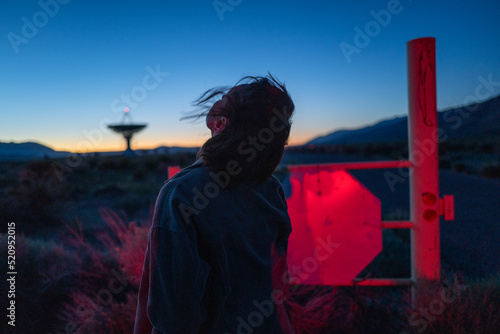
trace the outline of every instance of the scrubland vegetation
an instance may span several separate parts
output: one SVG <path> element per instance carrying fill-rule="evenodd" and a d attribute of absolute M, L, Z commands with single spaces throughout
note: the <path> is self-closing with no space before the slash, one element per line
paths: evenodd
<path fill-rule="evenodd" d="M 0 169 L 0 214 L 3 222 L 16 221 L 17 309 L 16 329 L 8 327 L 2 320 L 1 333 L 121 333 L 132 333 L 137 294 L 153 203 L 167 175 L 168 166 L 186 166 L 194 161 L 194 155 L 168 156 L 105 157 L 97 156 L 83 158 L 77 166 L 69 167 L 64 160 L 47 160 L 2 163 Z M 406 287 L 341 287 L 293 286 L 287 306 L 297 333 L 497 333 L 500 326 L 500 272 L 484 277 L 462 277 L 459 268 L 443 268 L 443 280 L 423 287 L 415 304 L 411 305 L 410 290 Z M 471 147 L 464 143 L 448 143 L 440 148 L 440 167 L 487 178 L 499 178 L 499 143 L 485 143 Z M 384 230 L 384 251 L 361 273 L 359 277 L 409 277 L 409 233 L 405 230 Z M 333 148 L 308 148 L 323 154 L 354 154 L 366 158 L 398 159 L 405 154 L 403 144 Z M 0 242 L 1 257 L 5 259 L 7 247 L 6 228 L 2 226 Z M 407 219 L 408 212 L 383 212 L 385 219 Z M 7 281 L 1 280 L 1 291 L 7 291 Z M 278 177 L 283 180 L 286 170 L 279 168 Z M 7 273 L 7 264 L 2 260 L 1 271 Z M 0 306 L 5 310 L 7 300 L 2 297 Z"/>

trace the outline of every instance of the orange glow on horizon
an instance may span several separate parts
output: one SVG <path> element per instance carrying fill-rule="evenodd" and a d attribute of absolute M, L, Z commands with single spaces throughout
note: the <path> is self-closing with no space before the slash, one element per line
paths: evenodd
<path fill-rule="evenodd" d="M 111 152 L 122 151 L 126 149 L 125 139 L 117 137 L 103 141 L 100 145 L 91 145 L 88 141 L 60 142 L 50 143 L 46 141 L 41 143 L 57 151 L 65 151 L 73 153 Z M 204 138 L 198 136 L 190 139 L 172 140 L 158 140 L 141 138 L 133 139 L 131 145 L 133 150 L 146 150 L 155 149 L 162 146 L 171 147 L 201 147 L 208 138 L 208 136 Z M 304 135 L 300 136 L 294 135 L 292 134 L 289 139 L 288 146 L 295 146 L 302 145 L 313 137 Z"/>

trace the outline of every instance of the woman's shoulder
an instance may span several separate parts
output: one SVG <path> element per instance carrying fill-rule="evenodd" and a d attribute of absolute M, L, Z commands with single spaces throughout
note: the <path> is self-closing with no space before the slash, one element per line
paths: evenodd
<path fill-rule="evenodd" d="M 180 195 L 190 190 L 195 186 L 199 184 L 208 176 L 208 172 L 201 162 L 197 161 L 195 163 L 182 169 L 166 181 L 161 190 L 159 194 L 164 196 L 168 194 L 172 195 L 173 194 Z"/>
<path fill-rule="evenodd" d="M 206 173 L 205 169 L 202 163 L 198 160 L 197 161 L 190 165 L 184 168 L 179 171 L 174 175 L 167 180 L 166 179 L 165 184 L 181 183 L 184 182 L 191 180 L 194 178 L 198 177 Z"/>
<path fill-rule="evenodd" d="M 195 163 L 183 169 L 167 180 L 159 192 L 155 206 L 155 216 L 153 224 L 158 227 L 162 227 L 172 230 L 177 230 L 176 223 L 177 225 L 176 219 L 170 219 L 174 216 L 183 211 L 181 209 L 187 206 L 192 200 L 192 191 L 202 180 L 207 172 L 201 163 Z M 177 219 L 181 221 L 183 219 Z"/>

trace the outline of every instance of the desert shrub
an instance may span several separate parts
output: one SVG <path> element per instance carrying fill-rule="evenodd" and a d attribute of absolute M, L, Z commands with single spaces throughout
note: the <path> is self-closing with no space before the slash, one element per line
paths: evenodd
<path fill-rule="evenodd" d="M 492 164 L 494 165 L 490 165 L 483 167 L 480 171 L 480 176 L 488 178 L 500 178 L 500 164 Z"/>
<path fill-rule="evenodd" d="M 172 160 L 170 156 L 165 154 L 163 154 L 156 156 L 158 157 L 158 161 L 161 163 L 170 163 Z"/>
<path fill-rule="evenodd" d="M 125 190 L 118 186 L 114 184 L 106 184 L 96 187 L 92 192 L 93 196 L 99 197 L 102 196 L 106 196 L 114 198 L 119 198 L 125 195 Z"/>
<path fill-rule="evenodd" d="M 442 334 L 469 333 L 496 334 L 500 325 L 500 274 L 489 278 L 474 281 L 466 286 L 461 278 L 455 276 L 453 279 L 445 279 L 441 282 L 424 284 L 417 292 L 417 298 L 414 307 L 407 309 L 408 317 L 408 322 L 406 330 L 409 333 L 437 333 Z"/>
<path fill-rule="evenodd" d="M 331 287 L 305 286 L 297 286 L 291 288 L 291 297 L 287 302 L 288 311 L 293 326 L 297 334 L 312 334 L 329 333 L 333 332 L 338 333 L 347 333 L 351 328 L 350 320 L 354 317 L 355 308 L 351 300 L 347 297 L 340 294 L 338 289 Z"/>
<path fill-rule="evenodd" d="M 133 286 L 138 287 L 140 280 L 149 230 L 149 223 L 144 226 L 138 226 L 135 222 L 126 223 L 126 219 L 123 214 L 122 217 L 116 212 L 106 208 L 101 208 L 100 211 L 101 216 L 109 228 L 111 233 L 105 233 L 100 238 L 101 242 L 112 255 L 119 265 L 121 270 L 130 278 Z"/>
<path fill-rule="evenodd" d="M 468 174 L 470 171 L 469 167 L 464 163 L 460 162 L 453 164 L 453 169 L 455 172 Z"/>
<path fill-rule="evenodd" d="M 451 167 L 451 160 L 448 156 L 444 156 L 439 158 L 439 168 L 442 169 L 450 169 Z"/>
<path fill-rule="evenodd" d="M 49 226 L 58 226 L 62 223 L 57 217 L 57 211 L 53 204 L 65 198 L 69 190 L 68 185 L 60 181 L 57 176 L 52 167 L 53 160 L 38 160 L 29 163 L 21 169 L 16 183 L 12 186 L 6 189 L 5 193 L 0 205 L 5 208 L 4 214 L 11 220 L 18 222 L 20 230 L 28 231 L 29 229 Z"/>
<path fill-rule="evenodd" d="M 337 333 L 354 334 L 387 333 L 385 334 L 398 333 L 403 328 L 404 320 L 399 311 L 404 302 L 401 297 L 401 291 L 395 291 L 388 292 L 387 288 L 380 288 L 354 287 L 304 286 L 294 286 L 291 290 L 291 295 L 287 302 L 288 310 L 292 323 L 297 334 Z"/>
<path fill-rule="evenodd" d="M 88 158 L 88 161 L 87 159 L 90 168 L 96 168 L 99 162 L 100 158 L 99 154 L 98 153 L 94 153 L 93 155 Z"/>
<path fill-rule="evenodd" d="M 56 314 L 61 308 L 62 303 L 68 300 L 70 294 L 80 283 L 80 267 L 78 261 L 78 255 L 53 241 L 47 241 L 20 236 L 16 237 L 16 299 L 16 329 L 21 333 L 41 333 L 45 334 L 54 329 L 57 322 Z M 6 249 L 6 238 L 3 234 L 0 241 L 1 246 L 2 258 L 6 258 L 3 253 Z M 6 280 L 0 280 L 0 287 L 2 291 L 7 291 Z M 7 272 L 6 261 L 2 261 L 1 267 L 3 272 Z M 1 298 L 2 309 L 6 308 L 6 298 Z M 2 326 L 6 325 L 6 321 L 2 321 Z M 8 333 L 5 329 L 0 332 Z"/>
<path fill-rule="evenodd" d="M 59 330 L 65 333 L 100 334 L 125 334 L 132 333 L 135 319 L 135 313 L 137 302 L 137 294 L 132 292 L 125 295 L 125 301 L 121 302 L 114 299 L 105 300 L 101 300 L 92 297 L 86 294 L 76 292 L 72 296 L 72 301 L 66 305 L 66 309 L 60 314 L 62 321 Z"/>
<path fill-rule="evenodd" d="M 117 166 L 116 161 L 116 160 L 110 157 L 104 157 L 106 158 L 99 159 L 99 160 L 96 167 L 97 167 L 98 170 L 115 170 Z"/>
<path fill-rule="evenodd" d="M 476 148 L 476 150 L 478 153 L 489 154 L 495 153 L 495 144 L 492 142 L 482 142 L 481 144 L 480 142 Z"/>
<path fill-rule="evenodd" d="M 149 171 L 154 171 L 157 167 L 159 163 L 159 159 L 160 160 L 158 156 L 145 156 L 140 163 L 141 165 Z"/>
<path fill-rule="evenodd" d="M 151 199 L 139 194 L 130 191 L 125 195 L 121 196 L 116 200 L 115 205 L 116 209 L 123 210 L 128 216 L 132 216 L 135 214 L 148 207 L 151 201 Z"/>
<path fill-rule="evenodd" d="M 112 214 L 102 211 L 103 215 L 107 220 L 110 231 L 100 232 L 110 238 L 100 237 L 101 243 L 90 242 L 84 235 L 81 224 L 67 228 L 65 237 L 58 241 L 48 241 L 30 238 L 19 235 L 16 239 L 16 326 L 17 333 L 43 334 L 52 333 L 130 333 L 134 321 L 138 280 L 137 266 L 142 267 L 142 258 L 146 244 L 147 227 L 139 227 L 134 224 L 125 224 L 116 213 Z M 7 240 L 6 235 L 0 235 L 0 256 L 6 260 Z M 7 331 L 7 321 L 1 321 L 0 333 L 12 333 L 11 328 Z M 0 290 L 8 291 L 7 282 L 4 278 L 0 283 Z M 1 272 L 7 272 L 7 261 L 0 261 Z M 7 308 L 7 298 L 0 298 L 0 306 Z"/>
<path fill-rule="evenodd" d="M 105 171 L 106 170 L 121 170 L 119 171 L 126 169 L 130 164 L 130 158 L 124 156 L 116 157 L 110 156 L 108 157 L 104 157 L 100 159 L 98 164 L 97 165 L 97 169 Z"/>
<path fill-rule="evenodd" d="M 134 168 L 133 175 L 134 180 L 144 180 L 147 174 L 147 171 L 145 167 L 141 166 L 137 166 Z"/>
<path fill-rule="evenodd" d="M 97 237 L 100 241 L 99 248 L 91 245 L 84 237 L 82 231 L 71 230 L 70 244 L 82 254 L 86 254 L 97 263 L 97 267 L 82 269 L 82 273 L 93 276 L 94 280 L 92 284 L 75 289 L 70 296 L 70 302 L 65 303 L 62 311 L 58 313 L 59 325 L 59 330 L 66 330 L 70 328 L 84 333 L 101 334 L 120 334 L 132 332 L 135 316 L 137 297 L 137 292 L 140 280 L 149 227 L 127 222 L 126 216 L 108 209 L 100 209 L 100 214 L 109 229 L 99 232 Z M 102 258 L 109 259 L 103 263 Z"/>

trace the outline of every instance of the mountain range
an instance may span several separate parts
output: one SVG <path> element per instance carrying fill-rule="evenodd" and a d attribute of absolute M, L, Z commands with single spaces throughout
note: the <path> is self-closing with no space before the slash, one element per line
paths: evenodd
<path fill-rule="evenodd" d="M 65 158 L 74 153 L 63 151 L 56 151 L 51 148 L 35 142 L 30 142 L 16 143 L 12 142 L 8 143 L 4 142 L 0 142 L 0 161 L 27 160 L 49 158 Z M 197 153 L 200 148 L 192 147 L 171 147 L 161 146 L 157 148 L 149 150 L 134 150 L 138 155 L 157 154 L 166 154 L 189 153 Z M 119 152 L 99 152 L 100 155 L 104 156 L 115 155 L 119 155 L 123 154 L 123 151 Z M 90 154 L 94 154 L 92 153 L 85 153 L 82 155 Z"/>
<path fill-rule="evenodd" d="M 62 158 L 66 156 L 70 152 L 56 151 L 51 148 L 35 142 L 29 142 L 17 143 L 9 142 L 11 143 L 0 142 L 0 160 L 4 161 L 13 160 L 28 160 L 32 159 L 48 157 L 53 158 Z"/>
<path fill-rule="evenodd" d="M 500 95 L 499 95 L 483 102 L 468 105 L 444 110 L 438 112 L 438 126 L 449 139 L 485 138 L 500 137 Z M 335 131 L 327 135 L 318 137 L 308 142 L 307 145 L 331 145 L 398 142 L 407 141 L 408 131 L 408 116 L 402 116 L 386 120 L 383 120 L 372 125 L 356 129 L 347 129 Z"/>

